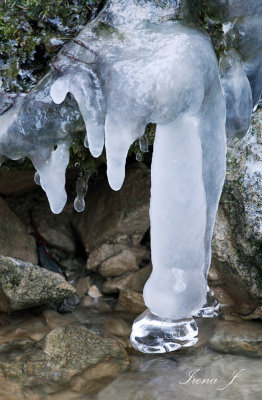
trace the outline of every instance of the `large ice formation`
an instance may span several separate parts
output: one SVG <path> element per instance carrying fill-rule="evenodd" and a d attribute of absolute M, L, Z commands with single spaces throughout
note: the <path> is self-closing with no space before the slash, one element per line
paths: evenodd
<path fill-rule="evenodd" d="M 168 351 L 187 343 L 182 334 L 181 344 L 171 345 L 168 334 L 168 344 L 146 346 L 141 337 L 141 325 L 147 333 L 159 331 L 159 319 L 164 318 L 171 333 L 172 322 L 186 318 L 186 325 L 176 325 L 176 331 L 188 332 L 190 345 L 196 341 L 196 328 L 192 316 L 204 305 L 207 289 L 206 279 L 211 257 L 211 242 L 216 213 L 225 175 L 226 140 L 225 127 L 229 138 L 243 135 L 248 130 L 252 108 L 256 106 L 262 90 L 261 62 L 262 56 L 262 9 L 261 0 L 246 1 L 242 0 L 203 0 L 201 7 L 208 3 L 208 9 L 217 13 L 223 27 L 224 50 L 218 62 L 210 38 L 190 12 L 191 7 L 198 7 L 194 2 L 178 0 L 110 0 L 97 18 L 85 27 L 76 39 L 63 48 L 54 64 L 54 72 L 48 74 L 31 93 L 19 99 L 13 108 L 0 117 L 0 156 L 16 160 L 28 156 L 37 170 L 37 178 L 46 193 L 53 213 L 61 212 L 66 202 L 65 173 L 69 160 L 70 145 L 77 132 L 75 128 L 82 115 L 86 129 L 85 143 L 94 157 L 99 157 L 105 145 L 108 181 L 113 190 L 119 190 L 124 180 L 127 153 L 133 142 L 142 138 L 147 123 L 157 123 L 153 154 L 150 215 L 151 223 L 151 240 L 153 271 L 144 289 L 144 298 L 150 312 L 135 324 L 140 333 L 132 339 L 137 348 L 150 351 Z M 76 202 L 78 211 L 83 210 L 85 190 L 79 184 L 79 194 Z"/>

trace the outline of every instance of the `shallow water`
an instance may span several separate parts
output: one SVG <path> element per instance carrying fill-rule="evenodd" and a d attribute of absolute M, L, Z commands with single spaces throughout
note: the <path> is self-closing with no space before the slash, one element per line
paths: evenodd
<path fill-rule="evenodd" d="M 260 400 L 262 395 L 262 386 L 261 382 L 262 362 L 260 357 L 249 357 L 238 354 L 225 354 L 214 351 L 210 346 L 209 339 L 218 328 L 219 319 L 198 319 L 199 329 L 199 342 L 191 348 L 181 350 L 163 355 L 149 355 L 141 354 L 133 350 L 128 341 L 129 330 L 131 326 L 132 318 L 128 315 L 123 313 L 109 312 L 109 305 L 102 301 L 94 303 L 94 308 L 80 307 L 74 312 L 66 314 L 59 314 L 54 311 L 44 311 L 38 315 L 32 315 L 31 311 L 9 315 L 2 315 L 2 327 L 0 331 L 0 367 L 8 361 L 9 365 L 8 370 L 0 368 L 0 400 L 13 400 L 22 399 L 38 400 L 42 399 L 57 400 L 88 400 L 169 400 L 173 399 L 186 400 L 190 399 L 241 400 Z M 125 372 L 116 374 L 113 372 L 85 386 L 85 380 L 90 372 L 84 372 L 74 377 L 73 383 L 67 382 L 56 388 L 51 383 L 44 386 L 40 378 L 33 381 L 23 374 L 17 372 L 16 365 L 12 365 L 12 361 L 19 364 L 19 355 L 22 351 L 17 347 L 17 341 L 24 346 L 29 342 L 37 342 L 51 330 L 64 325 L 85 326 L 104 337 L 113 338 L 124 344 L 129 355 L 130 364 Z M 113 366 L 108 364 L 109 370 Z M 249 350 L 248 344 L 244 347 Z"/>

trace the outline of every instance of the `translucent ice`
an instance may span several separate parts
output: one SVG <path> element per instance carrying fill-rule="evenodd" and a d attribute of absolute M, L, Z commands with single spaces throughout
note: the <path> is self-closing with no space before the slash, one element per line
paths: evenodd
<path fill-rule="evenodd" d="M 67 196 L 65 190 L 65 172 L 69 162 L 69 146 L 65 143 L 60 143 L 56 149 L 52 150 L 50 156 L 41 158 L 39 155 L 34 156 L 32 153 L 31 158 L 32 162 L 38 173 L 40 178 L 40 183 L 42 187 L 45 191 L 47 195 L 49 202 L 51 210 L 56 214 L 60 213 L 63 209 L 67 200 Z"/>
<path fill-rule="evenodd" d="M 194 345 L 198 339 L 198 330 L 196 322 L 191 318 L 183 318 L 183 320 L 173 320 L 159 317 L 147 310 L 134 321 L 132 333 L 130 339 L 134 347 L 138 350 L 145 353 L 163 353 L 176 350 L 182 347 L 186 347 Z"/>
<path fill-rule="evenodd" d="M 74 207 L 77 212 L 81 212 L 84 211 L 85 207 L 85 202 L 84 198 L 86 194 L 88 188 L 87 181 L 86 177 L 82 176 L 80 176 L 77 181 L 76 184 L 76 188 L 77 196 L 75 199 L 74 203 Z"/>
<path fill-rule="evenodd" d="M 47 195 L 51 208 L 54 213 L 60 213 L 65 205 L 67 197 L 64 187 L 65 185 L 65 173 L 69 160 L 69 149 L 72 140 L 75 135 L 74 127 L 80 118 L 80 113 L 76 108 L 73 100 L 69 98 L 62 106 L 57 106 L 53 103 L 50 93 L 51 76 L 49 74 L 39 85 L 37 89 L 31 93 L 19 99 L 15 106 L 7 112 L 1 117 L 0 132 L 0 153 L 6 157 L 15 160 L 21 159 L 27 156 L 30 158 L 37 171 L 35 179 L 36 183 L 40 183 Z"/>
<path fill-rule="evenodd" d="M 228 137 L 243 135 L 248 129 L 252 108 L 257 104 L 262 88 L 261 66 L 262 53 L 261 24 L 262 8 L 260 0 L 253 0 L 248 3 L 244 0 L 205 0 L 198 2 L 175 0 L 110 0 L 97 18 L 83 29 L 76 39 L 63 48 L 55 61 L 56 72 L 47 75 L 33 92 L 19 99 L 13 108 L 0 117 L 0 156 L 15 159 L 30 157 L 37 171 L 37 179 L 47 194 L 52 210 L 57 213 L 62 210 L 66 201 L 65 172 L 69 159 L 69 148 L 77 131 L 75 127 L 83 117 L 86 129 L 85 146 L 95 158 L 100 155 L 105 144 L 108 181 L 113 190 L 119 190 L 124 182 L 126 157 L 133 142 L 139 139 L 141 152 L 148 151 L 144 134 L 147 123 L 157 123 L 152 164 L 152 182 L 150 212 L 151 226 L 151 240 L 153 271 L 144 289 L 144 298 L 149 310 L 135 322 L 131 339 L 135 346 L 142 351 L 155 352 L 169 351 L 195 342 L 197 331 L 192 317 L 205 302 L 207 287 L 206 280 L 211 258 L 211 242 L 215 219 L 225 174 L 226 137 L 225 130 L 226 125 Z M 207 5 L 211 15 L 215 14 L 223 27 L 222 38 L 225 49 L 218 63 L 210 38 L 198 24 L 191 10 L 194 3 L 196 12 L 200 6 Z M 80 212 L 84 207 L 85 187 L 79 180 L 75 208 Z M 150 340 L 151 334 L 159 336 L 157 340 Z M 143 158 L 139 151 L 137 159 Z"/>
<path fill-rule="evenodd" d="M 227 108 L 227 135 L 230 140 L 234 135 L 243 136 L 247 131 L 249 126 L 252 109 L 257 105 L 262 92 L 262 4 L 261 0 L 252 0 L 247 2 L 246 0 L 230 0 L 226 2 L 223 0 L 204 0 L 204 3 L 208 3 L 211 13 L 216 13 L 216 18 L 218 18 L 226 28 L 225 35 L 223 39 L 226 45 L 227 50 L 220 60 L 220 66 L 222 85 L 226 96 Z"/>

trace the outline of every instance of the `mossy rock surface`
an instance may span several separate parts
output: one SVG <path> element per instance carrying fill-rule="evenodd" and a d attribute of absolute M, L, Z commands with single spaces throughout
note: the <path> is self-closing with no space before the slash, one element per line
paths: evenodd
<path fill-rule="evenodd" d="M 86 23 L 95 15 L 101 1 L 97 0 L 6 0 L 0 2 L 0 64 L 3 90 L 14 92 L 28 92 L 38 81 L 48 69 L 53 57 L 69 39 L 77 35 Z"/>

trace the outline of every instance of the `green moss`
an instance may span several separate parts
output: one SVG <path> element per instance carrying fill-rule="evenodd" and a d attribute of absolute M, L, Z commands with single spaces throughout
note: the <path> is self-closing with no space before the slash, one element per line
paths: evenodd
<path fill-rule="evenodd" d="M 4 90 L 17 92 L 22 91 L 29 91 L 43 75 L 47 70 L 52 58 L 65 43 L 79 32 L 91 17 L 95 6 L 101 2 L 98 0 L 89 1 L 83 0 L 6 0 L 1 2 L 0 7 L 0 63 L 2 82 Z"/>

